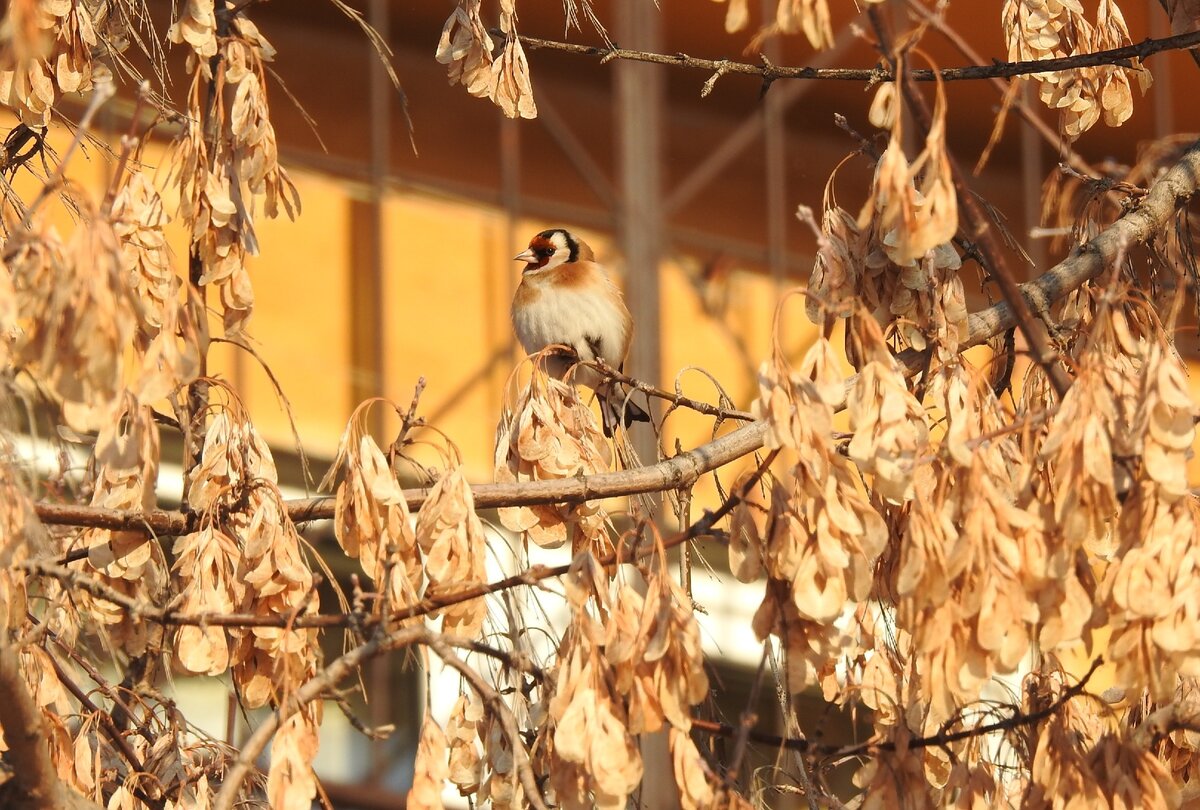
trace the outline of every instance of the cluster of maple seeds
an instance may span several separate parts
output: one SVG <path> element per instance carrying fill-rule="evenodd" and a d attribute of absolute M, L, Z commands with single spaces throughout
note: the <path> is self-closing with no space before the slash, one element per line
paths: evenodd
<path fill-rule="evenodd" d="M 491 100 L 510 118 L 535 118 L 537 114 L 527 59 L 517 34 L 515 0 L 500 0 L 500 28 L 503 40 L 499 54 L 495 56 L 496 46 L 482 19 L 482 0 L 461 0 L 445 23 L 436 52 L 437 61 L 447 66 L 450 83 L 463 85 L 471 95 Z"/>
<path fill-rule="evenodd" d="M 2 49 L 8 63 L 0 64 L 0 104 L 17 113 L 23 123 L 32 127 L 45 127 L 49 122 L 52 107 L 61 94 L 87 91 L 92 86 L 93 72 L 92 53 L 99 46 L 91 11 L 70 0 L 13 0 L 9 5 L 6 22 L 7 36 Z"/>
<path fill-rule="evenodd" d="M 502 483 L 562 479 L 608 471 L 611 454 L 594 416 L 573 387 L 546 374 L 540 361 L 533 361 L 530 382 L 517 392 L 515 405 L 504 408 L 497 429 L 495 452 L 495 481 Z M 519 532 L 541 547 L 556 548 L 571 540 L 573 551 L 589 545 L 599 551 L 607 551 L 606 514 L 597 502 L 584 502 L 579 504 L 502 507 L 499 511 L 501 522 L 509 530 Z"/>
<path fill-rule="evenodd" d="M 376 603 L 376 611 L 385 615 L 414 605 L 423 598 L 434 599 L 451 596 L 486 582 L 486 539 L 483 525 L 475 511 L 474 498 L 455 448 L 449 447 L 450 463 L 432 487 L 414 522 L 391 464 L 365 427 L 371 401 L 358 408 L 341 440 L 336 460 L 321 486 L 329 489 L 340 470 L 345 475 L 336 492 L 335 535 L 348 556 L 360 558 L 364 572 L 375 584 L 383 598 Z M 454 601 L 442 610 L 442 631 L 472 638 L 481 631 L 488 610 L 483 598 Z"/>
<path fill-rule="evenodd" d="M 238 334 L 251 316 L 254 298 L 245 258 L 259 252 L 254 226 L 255 204 L 261 199 L 265 217 L 276 218 L 281 202 L 288 217 L 294 219 L 300 206 L 298 194 L 285 169 L 279 164 L 277 143 L 266 98 L 264 63 L 271 61 L 276 51 L 251 22 L 241 15 L 232 18 L 229 36 L 217 37 L 211 0 L 188 0 L 176 25 L 170 31 L 171 41 L 189 45 L 188 67 L 192 74 L 185 127 L 174 147 L 172 178 L 180 190 L 180 215 L 190 229 L 193 251 L 204 266 L 198 283 L 214 287 L 219 293 L 226 334 Z M 219 53 L 217 73 L 213 75 L 209 57 Z M 209 95 L 215 100 L 209 114 Z"/>
<path fill-rule="evenodd" d="M 552 668 L 537 675 L 535 688 L 513 691 L 539 697 L 523 709 L 537 735 L 529 749 L 529 766 L 545 791 L 544 799 L 564 808 L 623 807 L 644 776 L 637 736 L 668 727 L 675 777 L 688 810 L 710 807 L 721 787 L 689 737 L 690 708 L 708 696 L 708 683 L 690 601 L 666 574 L 647 570 L 644 594 L 585 551 L 575 557 L 565 583 L 573 618 L 557 649 Z M 455 703 L 444 733 L 427 714 L 410 801 L 435 796 L 442 782 L 449 779 L 461 793 L 500 808 L 527 807 L 527 797 L 516 769 L 513 745 L 490 708 L 486 711 L 477 696 L 463 695 Z M 441 807 L 440 800 L 421 806 Z"/>
<path fill-rule="evenodd" d="M 1098 0 L 1095 24 L 1089 21 L 1079 0 L 1005 0 L 1002 21 L 1008 44 L 1009 60 L 1040 60 L 1113 49 L 1130 43 L 1130 34 L 1120 9 L 1114 0 Z M 1049 107 L 1060 111 L 1062 133 L 1073 141 L 1100 120 L 1113 127 L 1122 125 L 1132 114 L 1133 103 L 1131 80 L 1136 82 L 1143 94 L 1153 81 L 1150 72 L 1135 58 L 1130 66 L 1107 65 L 1035 74 L 1040 99 Z"/>
<path fill-rule="evenodd" d="M 282 505 L 277 472 L 269 449 L 230 393 L 231 402 L 209 421 L 201 459 L 187 477 L 187 501 L 203 522 L 200 530 L 177 538 L 175 567 L 184 610 L 203 614 L 213 610 L 223 613 L 249 612 L 275 622 L 241 629 L 199 625 L 180 627 L 173 648 L 177 664 L 189 672 L 214 675 L 230 670 L 244 705 L 251 708 L 277 704 L 315 674 L 320 657 L 316 630 L 290 626 L 295 616 L 318 611 L 319 601 L 300 535 Z M 321 711 L 318 703 L 287 717 L 272 743 L 272 759 L 267 781 L 268 797 L 273 806 L 290 807 L 312 798 L 314 787 L 311 764 L 315 756 Z"/>

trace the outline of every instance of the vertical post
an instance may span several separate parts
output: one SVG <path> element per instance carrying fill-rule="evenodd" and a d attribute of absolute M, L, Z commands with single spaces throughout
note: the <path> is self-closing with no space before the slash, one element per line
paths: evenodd
<path fill-rule="evenodd" d="M 1028 246 L 1028 253 L 1035 266 L 1035 274 L 1047 269 L 1047 257 L 1046 240 L 1029 238 L 1029 233 L 1041 224 L 1041 207 L 1042 185 L 1045 178 L 1045 167 L 1043 157 L 1043 143 L 1033 125 L 1022 118 L 1020 125 L 1020 153 L 1022 184 L 1022 198 L 1024 237 L 1021 241 Z M 1031 87 L 1027 81 L 1021 91 L 1023 102 L 1032 109 L 1035 98 Z"/>
<path fill-rule="evenodd" d="M 766 173 L 764 183 L 766 191 L 767 215 L 767 248 L 768 266 L 778 294 L 784 284 L 786 272 L 787 229 L 789 218 L 787 213 L 786 186 L 786 143 L 783 118 L 787 103 L 781 94 L 781 89 L 768 90 L 763 102 L 765 163 Z M 770 38 L 764 43 L 763 54 L 774 62 L 779 62 L 780 50 L 777 38 Z M 763 20 L 772 19 L 779 0 L 762 0 Z"/>
<path fill-rule="evenodd" d="M 616 130 L 620 201 L 617 236 L 625 258 L 627 300 L 635 323 L 634 339 L 626 371 L 653 384 L 661 383 L 660 298 L 659 263 L 663 252 L 662 179 L 662 103 L 664 96 L 664 77 L 661 66 L 620 60 L 615 69 L 616 95 Z M 652 51 L 660 50 L 661 36 L 660 12 L 653 0 L 619 0 L 617 7 L 617 42 L 623 47 Z M 631 431 L 635 449 L 644 462 L 651 463 L 657 459 L 656 439 L 647 429 Z"/>
<path fill-rule="evenodd" d="M 390 164 L 390 107 L 392 87 L 380 56 L 368 44 L 368 137 L 369 183 L 366 199 L 351 201 L 351 305 L 352 309 L 351 370 L 352 404 L 384 393 L 384 351 L 383 204 Z M 390 656 L 381 656 L 372 662 L 368 676 L 371 685 L 370 720 L 376 727 L 389 722 L 393 714 L 392 702 L 393 664 Z M 390 39 L 388 0 L 369 0 L 367 12 L 370 25 L 386 40 Z M 369 779 L 375 785 L 387 768 L 386 752 L 379 746 L 372 746 Z M 375 408 L 370 428 L 378 435 L 383 421 L 383 409 Z"/>
<path fill-rule="evenodd" d="M 521 248 L 519 241 L 523 236 L 517 232 L 521 212 L 520 189 L 521 155 L 520 125 L 518 121 L 501 116 L 500 124 L 501 196 L 505 212 L 505 236 L 508 241 L 505 250 L 511 247 L 517 253 Z M 516 289 L 519 270 L 518 263 L 509 261 L 505 264 L 506 276 L 505 294 L 502 300 L 506 302 L 511 301 Z M 512 329 L 506 326 L 505 330 L 508 336 L 509 354 L 515 356 L 517 352 L 516 339 Z M 506 261 L 511 254 L 506 252 L 502 255 Z M 501 369 L 502 374 L 507 377 L 507 370 Z"/>
<path fill-rule="evenodd" d="M 355 403 L 384 393 L 383 299 L 383 234 L 382 211 L 390 164 L 390 84 L 385 68 L 370 45 L 364 45 L 369 55 L 368 92 L 368 185 L 364 197 L 350 200 L 350 279 L 351 333 L 350 338 L 351 400 Z M 388 37 L 389 24 L 386 0 L 369 0 L 368 15 L 371 24 L 383 37 Z M 378 428 L 381 423 L 373 420 L 371 427 Z M 376 420 L 383 415 L 379 410 Z"/>
<path fill-rule="evenodd" d="M 618 218 L 618 237 L 625 259 L 627 300 L 634 320 L 634 339 L 626 371 L 655 385 L 661 382 L 660 260 L 663 252 L 662 175 L 662 108 L 664 97 L 664 77 L 661 66 L 621 60 L 616 67 L 616 130 L 620 204 Z M 641 793 L 641 806 L 670 810 L 679 807 L 679 798 L 671 775 L 671 759 L 665 732 L 644 736 L 641 745 L 646 774 Z M 617 0 L 617 42 L 622 47 L 659 52 L 662 38 L 660 12 L 654 0 Z M 643 426 L 630 431 L 634 449 L 645 464 L 657 461 L 657 439 Z"/>
<path fill-rule="evenodd" d="M 1162 138 L 1175 132 L 1173 109 L 1173 86 L 1171 65 L 1172 55 L 1168 53 L 1156 62 L 1154 75 L 1155 81 L 1154 108 L 1155 138 Z M 1172 31 L 1166 8 L 1159 0 L 1147 0 L 1147 13 L 1150 23 L 1150 37 L 1161 38 L 1171 35 Z"/>

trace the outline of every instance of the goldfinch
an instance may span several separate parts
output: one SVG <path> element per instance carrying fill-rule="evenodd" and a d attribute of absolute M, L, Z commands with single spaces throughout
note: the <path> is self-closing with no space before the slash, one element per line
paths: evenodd
<path fill-rule="evenodd" d="M 587 244 L 566 230 L 556 228 L 543 231 L 534 236 L 527 249 L 513 258 L 526 264 L 512 304 L 511 315 L 516 336 L 527 354 L 533 354 L 553 344 L 562 344 L 573 350 L 579 361 L 601 360 L 621 371 L 629 349 L 633 330 L 632 318 L 621 293 Z M 650 421 L 650 416 L 593 368 L 578 367 L 572 381 L 594 389 L 600 402 L 604 435 L 611 437 L 619 420 L 626 428 L 634 421 Z M 560 380 L 576 360 L 561 356 L 549 356 L 546 360 L 546 371 Z"/>

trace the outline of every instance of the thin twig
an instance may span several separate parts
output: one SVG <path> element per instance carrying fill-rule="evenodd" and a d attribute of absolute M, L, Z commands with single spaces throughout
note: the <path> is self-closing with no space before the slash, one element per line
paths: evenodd
<path fill-rule="evenodd" d="M 615 369 L 602 361 L 582 361 L 578 365 L 592 368 L 603 376 L 647 395 L 667 401 L 674 405 L 692 410 L 705 415 L 740 421 L 755 421 L 754 415 L 747 411 L 721 407 L 683 396 L 679 393 L 659 388 Z"/>
<path fill-rule="evenodd" d="M 1077 683 L 1065 689 L 1057 699 L 1043 708 L 1027 713 L 1017 712 L 1006 718 L 989 723 L 953 732 L 944 732 L 924 737 L 914 738 L 906 743 L 907 748 L 941 747 L 964 740 L 983 736 L 1000 731 L 1009 731 L 1035 724 L 1054 715 L 1069 701 L 1084 694 L 1089 680 L 1103 663 L 1103 657 L 1098 657 L 1092 663 L 1089 669 Z M 807 739 L 785 737 L 751 730 L 748 734 L 749 740 L 774 747 L 819 755 L 834 762 L 865 754 L 897 750 L 894 741 L 868 741 L 848 746 L 814 743 Z M 691 728 L 711 735 L 732 738 L 742 733 L 741 727 L 692 717 Z"/>
<path fill-rule="evenodd" d="M 429 634 L 426 644 L 437 654 L 444 664 L 458 671 L 480 698 L 499 724 L 508 740 L 517 773 L 525 794 L 524 801 L 536 810 L 547 810 L 536 781 L 528 755 L 514 714 L 498 692 L 487 682 L 479 672 L 466 664 L 441 637 L 435 634 Z"/>
<path fill-rule="evenodd" d="M 597 57 L 604 63 L 616 60 L 627 60 L 692 68 L 719 75 L 735 74 L 748 75 L 767 83 L 782 79 L 832 80 L 876 83 L 894 80 L 892 72 L 882 67 L 850 69 L 778 66 L 767 62 L 759 64 L 694 57 L 683 53 L 667 54 L 625 49 L 581 45 L 520 35 L 521 43 L 532 50 L 544 49 Z M 1133 67 L 1132 60 L 1140 60 L 1163 51 L 1190 49 L 1200 44 L 1200 30 L 1158 39 L 1146 39 L 1139 43 L 1101 51 L 1051 59 L 1002 62 L 937 70 L 919 69 L 909 71 L 908 75 L 915 81 L 955 81 L 1013 77 L 1045 72 L 1052 72 L 1106 65 Z"/>
<path fill-rule="evenodd" d="M 131 770 L 126 777 L 126 782 L 131 782 L 130 776 L 147 774 L 146 766 L 117 728 L 110 714 L 100 709 L 71 677 L 55 657 L 48 655 L 49 660 L 61 685 L 65 687 L 79 702 L 84 710 L 96 717 L 103 732 L 120 754 Z M 133 785 L 129 791 L 149 807 L 161 810 L 166 805 L 162 797 L 152 798 L 140 787 Z"/>
<path fill-rule="evenodd" d="M 315 676 L 300 686 L 279 709 L 264 720 L 247 741 L 226 773 L 220 790 L 213 803 L 214 810 L 232 810 L 242 784 L 257 759 L 283 722 L 309 703 L 320 698 L 326 691 L 331 689 L 368 661 L 384 653 L 414 644 L 429 633 L 424 627 L 409 627 L 382 634 L 344 654 Z"/>
<path fill-rule="evenodd" d="M 726 778 L 734 782 L 738 781 L 741 765 L 747 748 L 748 737 L 758 718 L 756 707 L 766 665 L 770 652 L 770 640 L 766 639 L 763 644 L 763 651 L 744 710 L 741 714 L 733 751 L 726 774 Z"/>

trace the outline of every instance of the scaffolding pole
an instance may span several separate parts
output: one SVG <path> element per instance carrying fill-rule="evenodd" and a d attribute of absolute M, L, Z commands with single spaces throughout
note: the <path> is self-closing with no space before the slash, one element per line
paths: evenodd
<path fill-rule="evenodd" d="M 625 260 L 627 300 L 635 323 L 635 335 L 627 369 L 635 376 L 658 385 L 661 381 L 660 296 L 659 262 L 663 253 L 662 176 L 662 107 L 664 95 L 664 77 L 660 66 L 623 60 L 616 65 L 616 134 L 620 200 L 617 235 Z M 661 45 L 661 21 L 657 6 L 647 0 L 619 0 L 617 7 L 617 38 L 623 47 L 657 52 Z M 632 434 L 636 451 L 645 462 L 653 462 L 657 457 L 657 442 L 649 430 L 633 430 Z"/>

